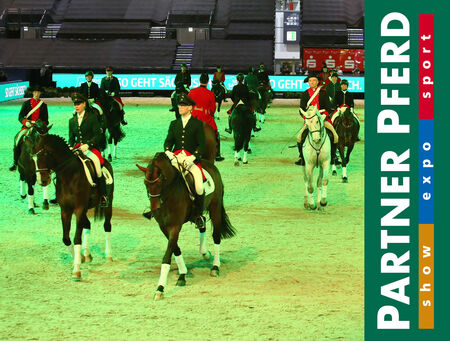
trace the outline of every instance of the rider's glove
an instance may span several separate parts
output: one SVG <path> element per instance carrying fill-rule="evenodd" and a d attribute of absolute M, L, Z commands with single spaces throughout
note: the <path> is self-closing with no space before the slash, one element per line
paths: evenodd
<path fill-rule="evenodd" d="M 27 121 L 25 124 L 26 127 L 29 128 L 32 126 L 31 122 Z"/>
<path fill-rule="evenodd" d="M 114 97 L 115 96 L 115 92 L 110 92 L 110 96 Z"/>
<path fill-rule="evenodd" d="M 80 151 L 85 152 L 89 149 L 89 145 L 87 144 L 82 144 L 79 148 Z"/>
<path fill-rule="evenodd" d="M 193 155 L 189 155 L 191 156 L 187 156 L 183 161 L 183 167 L 188 170 L 194 165 L 195 156 Z"/>

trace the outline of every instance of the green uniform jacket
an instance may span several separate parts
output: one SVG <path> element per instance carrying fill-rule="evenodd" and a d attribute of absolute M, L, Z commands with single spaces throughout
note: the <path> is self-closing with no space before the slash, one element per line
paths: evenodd
<path fill-rule="evenodd" d="M 113 92 L 115 96 L 120 96 L 119 91 L 120 93 L 120 85 L 117 77 L 113 76 L 112 75 L 112 79 L 108 79 L 108 77 L 106 77 L 102 78 L 101 82 L 100 89 L 103 89 L 108 95 Z"/>
<path fill-rule="evenodd" d="M 335 99 L 337 92 L 341 91 L 341 88 L 340 83 L 337 82 L 334 84 L 331 82 L 327 84 L 326 89 L 327 95 L 329 96 L 331 105 L 334 110 L 336 108 Z"/>
<path fill-rule="evenodd" d="M 164 143 L 164 150 L 175 151 L 184 149 L 196 157 L 197 160 L 201 160 L 206 150 L 205 145 L 205 136 L 203 122 L 192 116 L 189 120 L 184 128 L 183 127 L 181 117 L 171 122 L 169 128 L 167 137 Z"/>
<path fill-rule="evenodd" d="M 98 144 L 100 143 L 102 131 L 96 114 L 90 109 L 86 108 L 86 111 L 84 115 L 83 120 L 80 126 L 78 124 L 78 118 L 76 113 L 69 121 L 69 145 L 72 147 L 77 144 L 80 143 L 88 144 L 90 148 L 98 148 Z"/>
<path fill-rule="evenodd" d="M 248 88 L 250 90 L 257 90 L 258 86 L 258 77 L 253 73 L 249 73 L 245 78 L 244 83 Z"/>

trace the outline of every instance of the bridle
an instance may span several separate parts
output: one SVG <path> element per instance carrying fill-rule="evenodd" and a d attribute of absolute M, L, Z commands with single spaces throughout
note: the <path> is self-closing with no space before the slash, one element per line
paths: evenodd
<path fill-rule="evenodd" d="M 36 169 L 35 170 L 36 173 L 41 173 L 46 172 L 50 173 L 51 170 L 48 168 L 38 168 L 38 155 L 43 152 L 44 152 L 43 155 L 45 155 L 48 153 L 43 149 L 45 148 L 41 148 L 39 151 L 34 154 L 31 154 L 31 157 L 35 162 Z"/>
<path fill-rule="evenodd" d="M 312 134 L 319 131 L 320 135 L 321 140 L 324 133 L 324 127 L 320 119 L 318 119 L 319 123 L 319 129 L 310 131 L 308 131 Z M 305 120 L 308 120 L 313 118 L 317 116 L 318 117 L 317 113 L 310 117 L 306 117 L 305 115 Z"/>
<path fill-rule="evenodd" d="M 144 181 L 144 182 L 150 184 L 154 184 L 158 182 L 162 182 L 161 173 L 156 179 L 152 180 L 146 178 L 145 176 Z M 157 198 L 161 196 L 161 192 L 156 194 L 152 194 L 148 188 L 147 194 L 150 199 L 153 198 Z"/>

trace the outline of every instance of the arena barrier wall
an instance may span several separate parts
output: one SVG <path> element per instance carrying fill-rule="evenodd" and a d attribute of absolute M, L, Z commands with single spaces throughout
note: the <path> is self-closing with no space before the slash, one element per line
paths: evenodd
<path fill-rule="evenodd" d="M 0 83 L 0 102 L 2 102 L 14 99 L 23 98 L 25 93 L 25 91 L 28 87 L 30 82 L 26 81 L 28 82 L 16 82 Z"/>
<path fill-rule="evenodd" d="M 176 74 L 117 74 L 116 76 L 119 80 L 121 86 L 121 90 L 174 90 L 175 86 L 174 82 Z M 308 87 L 307 83 L 304 83 L 305 76 L 269 76 L 273 90 L 277 92 L 298 92 L 306 90 Z M 53 81 L 56 81 L 58 87 L 78 87 L 81 83 L 85 82 L 85 78 L 83 74 L 53 73 Z M 364 77 L 341 77 L 341 79 L 347 79 L 349 82 L 349 91 L 356 93 L 363 93 L 365 89 L 365 84 Z M 237 84 L 236 75 L 227 75 L 225 81 L 226 88 L 230 90 Z M 191 74 L 192 84 L 190 86 L 194 88 L 199 86 L 199 80 L 200 74 Z M 100 84 L 103 74 L 96 75 L 93 81 Z M 211 74 L 210 79 L 213 79 Z M 211 80 L 209 86 L 211 86 Z"/>

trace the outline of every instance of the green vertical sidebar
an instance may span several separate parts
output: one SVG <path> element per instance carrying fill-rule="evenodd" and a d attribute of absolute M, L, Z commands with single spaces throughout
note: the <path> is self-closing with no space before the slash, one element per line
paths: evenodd
<path fill-rule="evenodd" d="M 448 11 L 444 2 L 427 2 L 414 0 L 386 1 L 365 1 L 365 113 L 365 164 L 365 340 L 398 340 L 404 338 L 408 340 L 450 340 L 450 325 L 447 321 L 450 285 L 448 280 L 450 228 L 445 212 L 448 199 L 446 191 L 450 188 L 446 169 L 448 164 L 449 111 L 448 106 L 450 87 L 449 75 L 450 71 L 448 59 L 450 38 L 448 34 Z M 419 98 L 418 57 L 418 30 L 419 14 L 434 14 L 435 18 L 435 67 L 435 177 L 434 181 L 435 195 L 435 285 L 434 330 L 420 330 L 418 324 L 418 256 L 418 187 L 419 183 L 418 144 L 418 102 Z M 381 24 L 384 17 L 394 11 L 404 15 L 409 21 L 409 36 L 381 36 Z M 399 123 L 409 125 L 409 133 L 379 133 L 377 123 L 382 110 L 393 110 L 399 116 Z M 399 46 L 409 41 L 409 49 L 402 53 L 409 56 L 409 62 L 381 62 L 382 44 L 393 43 Z M 409 170 L 381 171 L 382 154 L 389 151 L 405 156 L 403 163 L 409 165 Z M 381 68 L 387 68 L 390 75 L 395 67 L 402 73 L 403 68 L 409 68 L 410 75 L 409 84 L 381 84 Z M 405 177 L 409 178 L 409 191 L 401 193 L 382 192 L 382 180 L 383 176 L 390 185 L 395 177 L 401 185 Z M 382 271 L 382 261 L 393 257 L 402 258 L 403 271 L 388 273 Z M 391 104 L 382 105 L 381 100 L 383 88 L 390 97 L 396 89 L 400 98 L 409 98 L 409 105 L 398 105 L 401 101 Z M 391 222 L 403 220 L 400 224 L 382 222 L 382 218 L 395 209 L 394 205 L 408 201 L 408 205 Z M 393 242 L 383 245 L 382 234 L 409 237 L 409 242 Z M 400 323 L 379 323 L 384 315 L 384 320 L 399 319 Z M 400 22 L 392 22 L 390 28 L 401 28 Z"/>

